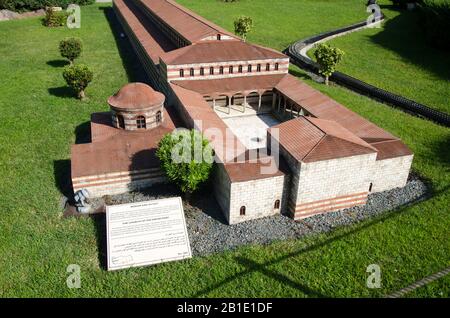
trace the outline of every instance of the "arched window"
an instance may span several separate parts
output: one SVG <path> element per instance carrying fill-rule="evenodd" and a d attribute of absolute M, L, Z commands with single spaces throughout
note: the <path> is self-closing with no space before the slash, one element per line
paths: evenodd
<path fill-rule="evenodd" d="M 214 67 L 210 67 L 210 75 L 214 75 Z"/>
<path fill-rule="evenodd" d="M 124 117 L 121 115 L 117 115 L 118 124 L 119 128 L 124 129 L 125 129 L 125 124 Z"/>
<path fill-rule="evenodd" d="M 279 70 L 279 63 L 275 63 L 275 70 Z"/>
<path fill-rule="evenodd" d="M 270 65 L 268 62 L 266 65 L 266 71 L 270 71 Z"/>
<path fill-rule="evenodd" d="M 246 212 L 246 207 L 245 206 L 241 206 L 240 211 L 240 216 L 245 216 Z"/>
<path fill-rule="evenodd" d="M 138 116 L 136 122 L 137 120 L 137 128 L 140 129 L 145 129 L 146 127 L 146 121 L 144 116 Z"/>
<path fill-rule="evenodd" d="M 248 65 L 248 72 L 252 72 L 252 65 Z"/>
<path fill-rule="evenodd" d="M 220 66 L 219 70 L 219 74 L 224 74 L 224 67 L 222 66 Z"/>
<path fill-rule="evenodd" d="M 276 210 L 280 209 L 280 200 L 276 200 L 274 204 L 274 209 Z"/>
<path fill-rule="evenodd" d="M 194 68 L 190 68 L 190 76 L 193 77 L 194 75 Z"/>
<path fill-rule="evenodd" d="M 203 76 L 204 74 L 204 69 L 202 66 L 200 69 L 200 75 Z"/>
<path fill-rule="evenodd" d="M 229 66 L 229 74 L 233 74 L 234 70 L 233 66 Z"/>
<path fill-rule="evenodd" d="M 241 65 L 239 65 L 238 70 L 239 73 L 242 73 L 243 71 L 243 66 Z"/>
<path fill-rule="evenodd" d="M 219 40 L 220 42 L 221 38 L 221 34 L 217 34 L 217 40 Z"/>
<path fill-rule="evenodd" d="M 257 64 L 257 72 L 261 72 L 261 64 Z"/>
<path fill-rule="evenodd" d="M 161 111 L 157 111 L 156 116 L 156 121 L 157 123 L 161 122 L 161 118 L 162 120 L 161 115 Z"/>
<path fill-rule="evenodd" d="M 179 73 L 180 77 L 184 77 L 184 69 L 180 69 Z"/>

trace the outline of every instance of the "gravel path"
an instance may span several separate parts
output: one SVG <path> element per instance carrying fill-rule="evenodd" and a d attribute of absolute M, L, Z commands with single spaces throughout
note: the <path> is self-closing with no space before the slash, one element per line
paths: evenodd
<path fill-rule="evenodd" d="M 195 256 L 211 254 L 235 248 L 242 245 L 255 244 L 267 244 L 275 240 L 283 240 L 303 237 L 310 234 L 328 232 L 337 227 L 347 225 L 391 211 L 397 208 L 425 198 L 428 192 L 427 186 L 419 178 L 412 176 L 405 187 L 380 193 L 370 194 L 367 205 L 314 216 L 297 222 L 283 215 L 274 216 L 233 225 L 226 225 L 216 202 L 206 189 L 192 199 L 192 205 L 184 205 L 187 225 L 192 251 Z M 157 189 L 151 189 L 146 192 L 136 192 L 106 197 L 107 204 L 118 204 L 142 201 L 180 195 L 173 187 L 165 186 Z M 105 200 L 100 199 L 95 202 L 96 206 L 101 206 Z"/>

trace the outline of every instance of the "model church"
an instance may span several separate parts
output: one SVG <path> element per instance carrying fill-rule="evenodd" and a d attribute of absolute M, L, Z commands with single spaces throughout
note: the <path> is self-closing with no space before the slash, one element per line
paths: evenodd
<path fill-rule="evenodd" d="M 213 146 L 216 158 L 212 191 L 227 220 L 231 224 L 281 213 L 296 219 L 365 204 L 369 194 L 405 186 L 414 155 L 401 140 L 289 74 L 289 58 L 280 52 L 247 42 L 170 0 L 113 0 L 114 11 L 127 37 L 149 79 L 149 83 L 129 83 L 108 99 L 110 112 L 91 114 L 91 143 L 72 145 L 72 182 L 74 192 L 85 188 L 93 196 L 122 193 L 166 182 L 155 153 L 157 145 L 162 136 L 178 127 L 199 129 Z"/>

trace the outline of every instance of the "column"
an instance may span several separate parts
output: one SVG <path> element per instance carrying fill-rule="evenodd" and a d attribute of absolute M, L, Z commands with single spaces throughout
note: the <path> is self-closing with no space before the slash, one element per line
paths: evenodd
<path fill-rule="evenodd" d="M 263 95 L 259 94 L 258 107 L 258 112 L 260 110 L 262 101 L 262 96 Z"/>
<path fill-rule="evenodd" d="M 243 109 L 243 113 L 245 113 L 246 109 L 247 100 L 246 96 L 248 95 L 244 95 Z"/>
<path fill-rule="evenodd" d="M 277 93 L 273 92 L 272 97 L 272 109 L 276 108 L 275 107 L 276 99 L 276 94 Z"/>
<path fill-rule="evenodd" d="M 215 98 L 213 98 L 213 110 L 215 110 L 216 102 Z"/>

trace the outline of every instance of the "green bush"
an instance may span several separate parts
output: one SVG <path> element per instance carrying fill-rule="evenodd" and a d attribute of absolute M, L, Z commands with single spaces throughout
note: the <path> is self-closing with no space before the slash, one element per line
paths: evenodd
<path fill-rule="evenodd" d="M 85 90 L 88 85 L 93 79 L 93 72 L 85 65 L 79 64 L 81 65 L 72 65 L 65 67 L 63 72 L 63 76 L 68 86 L 72 88 L 76 92 L 79 99 L 85 99 Z"/>
<path fill-rule="evenodd" d="M 161 166 L 170 181 L 174 182 L 180 188 L 182 192 L 188 195 L 198 189 L 199 185 L 207 180 L 210 174 L 213 162 L 213 156 L 212 149 L 208 140 L 203 137 L 201 133 L 196 130 L 181 129 L 165 135 L 159 143 L 158 148 L 156 153 L 161 162 Z"/>
<path fill-rule="evenodd" d="M 39 9 L 43 9 L 47 7 L 59 7 L 66 8 L 70 4 L 86 5 L 93 4 L 96 0 L 0 0 L 0 9 L 7 9 L 13 11 L 19 12 L 35 10 Z"/>
<path fill-rule="evenodd" d="M 315 47 L 314 55 L 316 60 L 320 67 L 319 71 L 325 78 L 325 84 L 328 85 L 328 79 L 334 72 L 337 66 L 340 62 L 344 56 L 344 52 L 339 49 L 323 43 L 318 43 Z"/>
<path fill-rule="evenodd" d="M 67 58 L 70 62 L 72 64 L 74 60 L 80 56 L 82 49 L 82 40 L 78 38 L 72 37 L 70 38 L 66 38 L 60 41 L 59 46 L 59 50 L 62 57 Z"/>
<path fill-rule="evenodd" d="M 246 37 L 253 27 L 253 21 L 251 17 L 245 16 L 241 16 L 234 21 L 235 34 L 242 37 L 245 42 L 246 38 Z"/>
<path fill-rule="evenodd" d="M 423 28 L 426 37 L 430 44 L 439 48 L 449 50 L 450 48 L 450 0 L 424 0 L 420 6 L 420 10 L 422 18 L 421 24 Z"/>
<path fill-rule="evenodd" d="M 56 27 L 63 26 L 67 23 L 67 19 L 69 15 L 67 12 L 63 11 L 55 11 L 50 8 L 46 9 L 46 14 L 43 20 L 43 24 L 48 27 Z"/>

